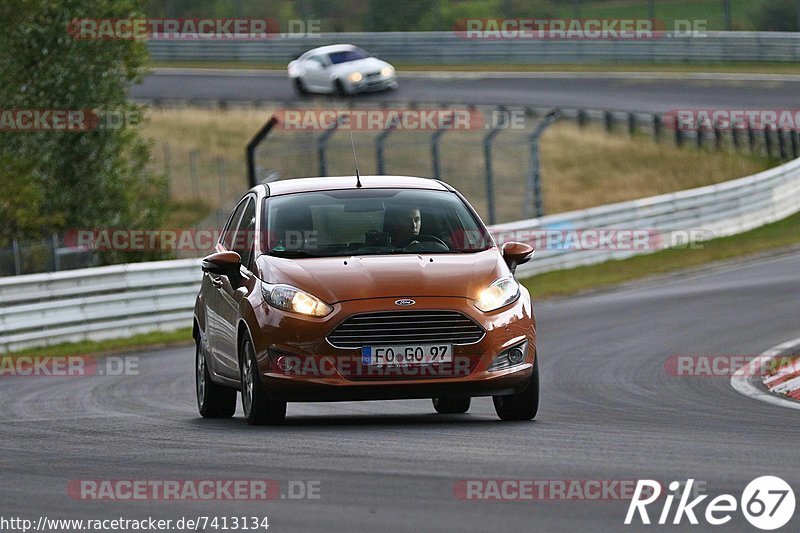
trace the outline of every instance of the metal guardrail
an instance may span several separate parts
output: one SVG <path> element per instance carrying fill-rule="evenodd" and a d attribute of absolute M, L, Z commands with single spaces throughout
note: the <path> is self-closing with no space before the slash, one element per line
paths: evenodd
<path fill-rule="evenodd" d="M 130 264 L 34 275 L 0 278 L 0 353 L 37 345 L 128 336 L 136 333 L 157 330 L 171 330 L 190 326 L 194 301 L 202 277 L 198 259 Z M 704 230 L 716 236 L 733 235 L 784 218 L 800 210 L 800 158 L 791 162 L 755 175 L 718 184 L 674 193 L 493 226 L 491 231 L 501 238 L 506 235 L 517 237 L 526 232 L 551 229 L 646 229 L 666 234 L 678 230 Z M 652 248 L 640 252 L 629 250 L 539 250 L 533 261 L 518 268 L 518 276 L 523 277 L 543 272 L 601 262 L 656 250 Z"/>
<path fill-rule="evenodd" d="M 800 60 L 800 33 L 764 32 L 705 32 L 698 35 L 667 33 L 648 39 L 550 40 L 528 39 L 468 39 L 451 32 L 384 32 L 380 33 L 328 33 L 261 40 L 153 40 L 147 43 L 153 61 L 288 62 L 314 47 L 338 43 L 353 43 L 388 61 L 424 64 L 478 64 L 483 63 L 546 64 L 609 62 L 727 62 L 736 61 L 759 62 L 795 62 Z"/>

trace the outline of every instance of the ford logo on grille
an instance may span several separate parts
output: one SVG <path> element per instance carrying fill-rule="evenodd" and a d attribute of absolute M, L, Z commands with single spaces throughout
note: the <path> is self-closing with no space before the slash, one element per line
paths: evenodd
<path fill-rule="evenodd" d="M 396 305 L 401 306 L 408 306 L 416 304 L 415 300 L 411 299 L 399 299 L 394 302 Z"/>

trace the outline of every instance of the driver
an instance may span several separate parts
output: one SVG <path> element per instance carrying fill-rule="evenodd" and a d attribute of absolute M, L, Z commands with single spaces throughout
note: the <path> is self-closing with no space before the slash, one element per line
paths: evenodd
<path fill-rule="evenodd" d="M 390 238 L 390 242 L 393 246 L 401 248 L 417 241 L 420 232 L 421 224 L 421 217 L 419 208 L 411 207 L 402 208 L 402 207 L 386 213 L 387 219 L 386 230 Z"/>

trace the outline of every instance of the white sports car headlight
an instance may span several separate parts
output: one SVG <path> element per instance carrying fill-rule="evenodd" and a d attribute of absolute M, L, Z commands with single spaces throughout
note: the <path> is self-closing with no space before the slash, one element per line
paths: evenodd
<path fill-rule="evenodd" d="M 389 77 L 394 74 L 395 69 L 393 67 L 386 65 L 388 66 L 384 66 L 381 70 L 380 73 L 382 77 Z"/>
<path fill-rule="evenodd" d="M 513 277 L 507 277 L 498 279 L 480 292 L 475 302 L 475 306 L 480 310 L 484 312 L 489 312 L 505 306 L 517 300 L 520 294 L 519 285 Z"/>
<path fill-rule="evenodd" d="M 276 285 L 262 284 L 262 293 L 266 301 L 271 305 L 277 308 L 305 315 L 319 317 L 323 317 L 329 314 L 333 311 L 332 307 L 313 295 L 291 286 L 287 285 Z"/>
<path fill-rule="evenodd" d="M 356 83 L 362 80 L 363 76 L 360 72 L 351 72 L 347 77 L 350 82 Z"/>

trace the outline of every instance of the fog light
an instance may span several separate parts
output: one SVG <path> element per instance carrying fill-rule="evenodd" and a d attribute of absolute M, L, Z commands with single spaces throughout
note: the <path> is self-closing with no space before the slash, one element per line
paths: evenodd
<path fill-rule="evenodd" d="M 291 357 L 283 356 L 279 356 L 276 361 L 276 365 L 279 370 L 283 372 L 291 371 L 294 367 L 296 362 L 295 358 Z"/>
<path fill-rule="evenodd" d="M 514 365 L 522 363 L 524 360 L 524 352 L 518 347 L 516 347 L 511 349 L 508 353 L 508 358 L 510 363 Z"/>

